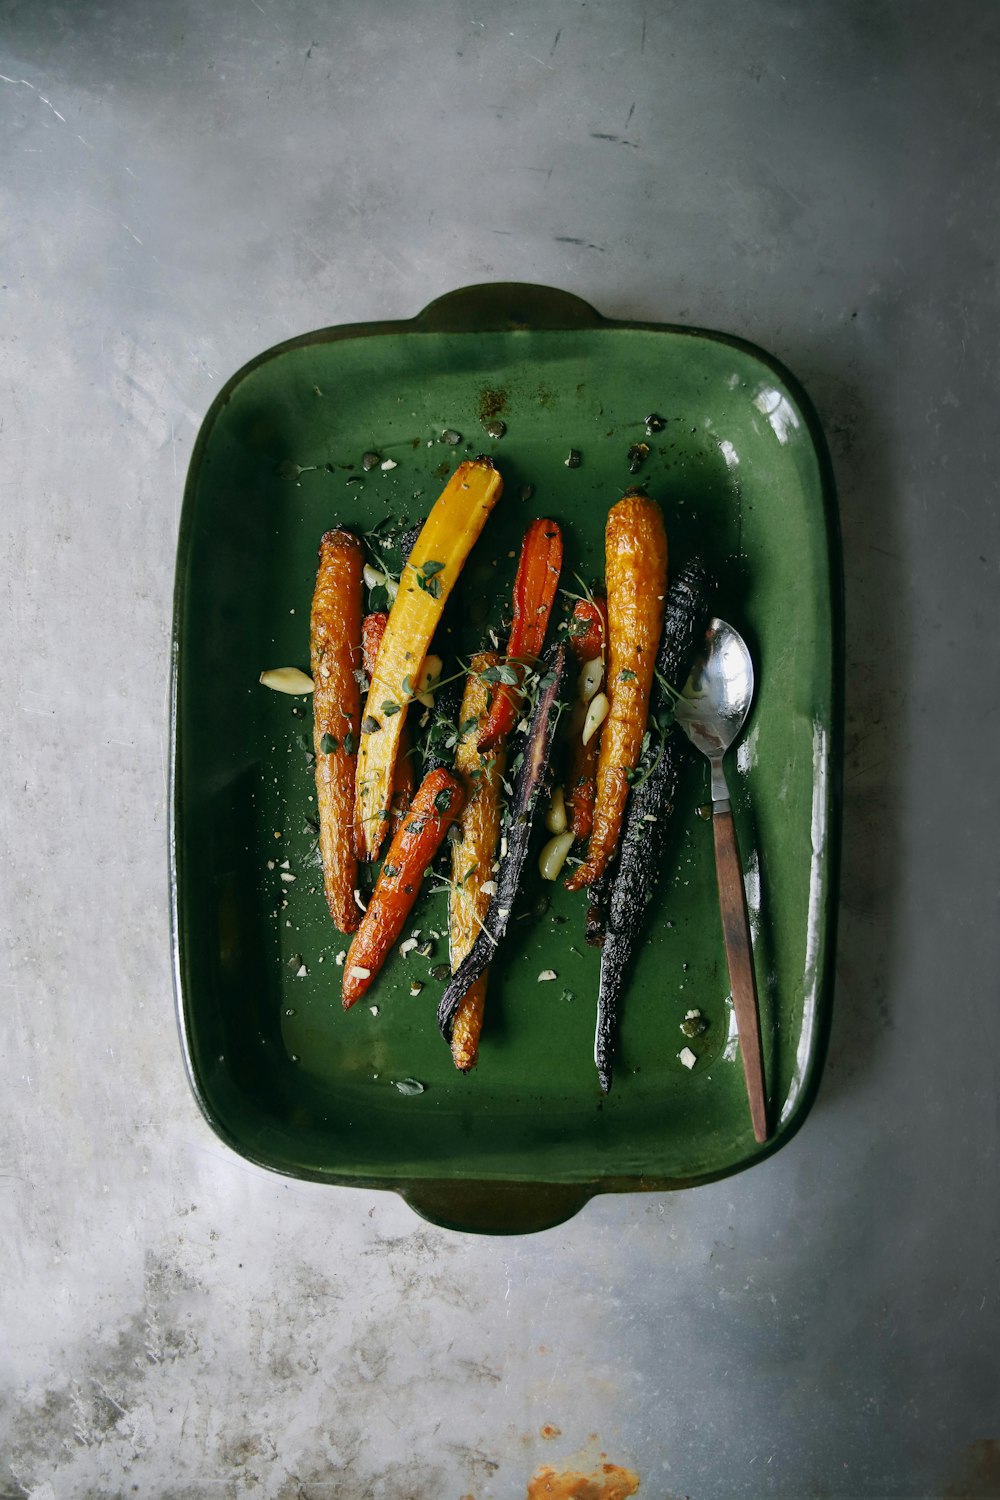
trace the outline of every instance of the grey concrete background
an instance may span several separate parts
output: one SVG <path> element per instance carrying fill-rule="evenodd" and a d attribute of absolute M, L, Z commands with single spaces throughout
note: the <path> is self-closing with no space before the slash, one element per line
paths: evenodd
<path fill-rule="evenodd" d="M 0 524 L 3 530 L 0 777 L 3 1065 L 0 1494 L 7 1497 L 121 1496 L 514 1500 L 540 1465 L 591 1470 L 601 1453 L 641 1475 L 641 1497 L 927 1497 L 1000 1495 L 997 1254 L 997 431 L 998 9 L 994 4 L 667 0 L 322 4 L 317 0 L 64 5 L 0 0 Z M 834 454 L 842 505 L 848 616 L 845 846 L 836 1014 L 826 1082 L 803 1133 L 759 1170 L 685 1195 L 597 1199 L 574 1222 L 534 1239 L 480 1241 L 425 1226 L 393 1195 L 285 1182 L 233 1158 L 208 1130 L 189 1095 L 173 1027 L 166 884 L 166 706 L 173 557 L 182 482 L 199 422 L 224 377 L 272 342 L 328 323 L 406 316 L 451 287 L 499 278 L 563 285 L 612 315 L 692 322 L 750 337 L 789 364 L 817 402 Z"/>

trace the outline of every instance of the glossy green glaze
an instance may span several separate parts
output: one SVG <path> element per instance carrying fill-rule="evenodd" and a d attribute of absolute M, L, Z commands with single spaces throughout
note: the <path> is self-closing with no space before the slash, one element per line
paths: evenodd
<path fill-rule="evenodd" d="M 178 551 L 175 630 L 172 881 L 178 1014 L 195 1096 L 217 1133 L 243 1156 L 282 1173 L 314 1180 L 395 1188 L 426 1216 L 455 1227 L 514 1233 L 560 1222 L 595 1192 L 687 1187 L 749 1166 L 784 1143 L 803 1120 L 818 1084 L 828 1021 L 836 896 L 842 667 L 839 539 L 832 481 L 819 426 L 801 389 L 772 359 L 745 343 L 697 330 L 607 322 L 581 301 L 544 287 L 488 286 L 452 294 L 410 322 L 323 330 L 266 352 L 231 379 L 205 419 L 188 476 Z M 603 574 L 603 526 L 609 504 L 639 481 L 664 507 L 674 566 L 698 551 L 720 581 L 712 607 L 742 631 L 754 654 L 759 691 L 742 743 L 727 761 L 754 917 L 766 1067 L 775 1137 L 763 1148 L 754 1143 L 733 1032 L 715 883 L 705 766 L 692 762 L 676 809 L 673 844 L 626 1003 L 612 1095 L 601 1098 L 592 1059 L 598 956 L 583 944 L 584 902 L 535 875 L 493 969 L 479 1067 L 457 1076 L 433 1022 L 440 985 L 427 971 L 447 958 L 445 896 L 425 894 L 408 928 L 440 933 L 431 959 L 394 957 L 364 1003 L 342 1014 L 336 958 L 348 945 L 329 924 L 314 854 L 309 704 L 257 686 L 262 668 L 308 664 L 308 616 L 319 536 L 336 523 L 368 531 L 386 517 L 421 519 L 460 456 L 489 452 L 504 475 L 505 493 L 466 566 L 448 652 L 470 651 L 504 610 L 522 530 L 539 513 L 557 517 L 565 532 L 564 586 Z M 679 1062 L 684 1012 L 697 1006 L 710 1021 L 691 1072 Z M 646 441 L 650 451 L 640 472 L 629 472 L 628 448 Z M 397 466 L 363 470 L 366 449 Z M 425 1092 L 404 1096 L 394 1083 L 419 1079 Z M 490 439 L 484 424 L 500 417 L 507 433 Z M 543 916 L 530 909 L 542 893 L 552 900 Z M 439 441 L 446 428 L 462 434 L 457 447 Z M 648 413 L 667 424 L 647 437 Z"/>

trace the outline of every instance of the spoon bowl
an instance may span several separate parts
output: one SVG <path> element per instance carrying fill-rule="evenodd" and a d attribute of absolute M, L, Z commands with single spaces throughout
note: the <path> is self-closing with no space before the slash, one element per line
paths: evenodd
<path fill-rule="evenodd" d="M 724 620 L 714 617 L 709 621 L 703 647 L 693 665 L 681 699 L 675 710 L 677 720 L 694 745 L 706 755 L 712 764 L 713 782 L 713 802 L 728 796 L 721 764 L 722 757 L 737 737 L 747 718 L 754 693 L 754 670 L 749 650 L 740 634 Z"/>
<path fill-rule="evenodd" d="M 716 870 L 724 939 L 754 1135 L 758 1143 L 767 1140 L 767 1106 L 763 1065 L 758 1000 L 753 964 L 753 953 L 742 868 L 722 759 L 744 726 L 754 695 L 754 670 L 749 650 L 739 633 L 728 623 L 714 616 L 709 622 L 703 646 L 694 663 L 682 696 L 675 707 L 675 717 L 692 742 L 710 761 Z"/>

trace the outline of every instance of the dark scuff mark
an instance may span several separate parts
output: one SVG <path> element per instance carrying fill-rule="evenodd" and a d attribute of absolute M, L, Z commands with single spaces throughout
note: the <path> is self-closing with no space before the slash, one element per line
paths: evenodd
<path fill-rule="evenodd" d="M 563 235 L 553 236 L 554 242 L 576 245 L 585 248 L 597 251 L 601 253 L 605 253 L 605 247 L 596 244 L 592 242 L 587 242 L 583 238 Z"/>
<path fill-rule="evenodd" d="M 638 149 L 638 143 L 619 135 L 613 133 L 595 132 L 589 132 L 591 139 L 606 141 L 612 143 L 622 144 L 634 149 Z"/>
<path fill-rule="evenodd" d="M 562 32 L 561 26 L 557 31 L 549 53 L 550 57 L 554 54 L 559 44 Z"/>

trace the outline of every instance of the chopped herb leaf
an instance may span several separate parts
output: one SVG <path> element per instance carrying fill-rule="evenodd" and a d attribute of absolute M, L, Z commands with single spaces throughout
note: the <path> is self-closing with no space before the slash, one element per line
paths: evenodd
<path fill-rule="evenodd" d="M 382 713 L 387 717 L 391 717 L 400 712 L 400 705 L 392 700 L 386 700 L 380 705 Z"/>
<path fill-rule="evenodd" d="M 333 754 L 338 748 L 338 740 L 332 735 L 326 733 L 321 737 L 320 744 L 320 751 L 324 754 Z"/>
<path fill-rule="evenodd" d="M 445 788 L 436 794 L 434 801 L 435 808 L 440 812 L 446 812 L 451 808 L 453 797 L 452 789 Z"/>
<path fill-rule="evenodd" d="M 369 608 L 372 613 L 381 613 L 387 611 L 389 604 L 388 589 L 383 585 L 378 585 L 369 592 Z"/>
<path fill-rule="evenodd" d="M 363 733 L 369 734 L 374 733 L 379 731 L 381 727 L 378 720 L 370 715 L 366 715 L 362 721 L 361 728 Z"/>
<path fill-rule="evenodd" d="M 345 735 L 343 741 L 343 747 L 346 754 L 353 755 L 356 750 L 356 746 L 353 731 L 349 729 Z"/>
<path fill-rule="evenodd" d="M 487 683 L 501 683 L 513 686 L 518 686 L 518 677 L 516 671 L 511 667 L 505 664 L 500 664 L 485 669 L 480 675 L 481 680 Z"/>
<path fill-rule="evenodd" d="M 478 728 L 479 722 L 478 716 L 472 716 L 464 721 L 459 727 L 458 734 L 464 737 L 471 734 Z"/>
<path fill-rule="evenodd" d="M 403 693 L 408 697 L 412 695 L 413 691 L 411 679 L 410 675 L 405 675 L 401 685 Z"/>
<path fill-rule="evenodd" d="M 634 671 L 626 668 L 620 671 L 618 675 L 619 680 L 628 682 L 636 680 L 636 675 Z"/>
<path fill-rule="evenodd" d="M 440 599 L 442 596 L 442 592 L 440 580 L 436 577 L 427 578 L 423 574 L 418 572 L 416 576 L 416 580 L 419 588 L 435 599 Z"/>
<path fill-rule="evenodd" d="M 445 565 L 442 561 L 429 560 L 420 565 L 419 571 L 422 572 L 425 578 L 429 578 L 443 571 Z"/>

